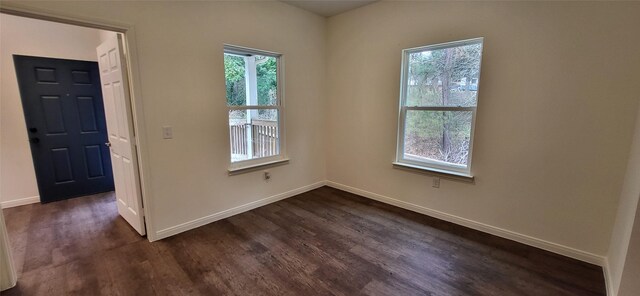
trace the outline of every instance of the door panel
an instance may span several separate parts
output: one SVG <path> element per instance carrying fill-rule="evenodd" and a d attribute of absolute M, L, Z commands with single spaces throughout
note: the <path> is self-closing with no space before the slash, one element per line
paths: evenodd
<path fill-rule="evenodd" d="M 107 140 L 107 132 L 97 63 L 92 62 L 23 56 L 15 55 L 14 60 L 23 106 L 41 201 L 47 202 L 114 190 L 111 162 L 107 148 L 104 144 Z"/>
<path fill-rule="evenodd" d="M 71 160 L 69 153 L 69 149 L 65 147 L 66 148 L 59 148 L 51 149 L 51 153 L 53 162 L 53 166 L 55 181 L 57 184 L 69 182 L 73 182 L 74 181 L 72 169 Z"/>
<path fill-rule="evenodd" d="M 83 133 L 98 132 L 98 124 L 97 120 L 95 102 L 93 97 L 87 96 L 79 96 L 77 99 L 79 117 L 80 119 L 80 124 L 81 132 Z"/>
<path fill-rule="evenodd" d="M 91 145 L 85 147 L 85 158 L 87 165 L 88 178 L 98 178 L 104 176 L 104 169 L 101 161 L 104 156 L 102 154 L 100 145 Z"/>
<path fill-rule="evenodd" d="M 136 151 L 133 128 L 133 116 L 129 91 L 126 64 L 124 60 L 122 36 L 118 35 L 106 41 L 97 48 L 101 82 L 104 96 L 110 153 L 113 166 L 117 202 L 119 214 L 134 228 L 144 236 L 145 231 L 141 192 Z"/>
<path fill-rule="evenodd" d="M 61 101 L 59 96 L 42 96 L 41 99 L 42 108 L 43 110 L 47 135 L 62 134 L 66 133 L 62 110 Z"/>

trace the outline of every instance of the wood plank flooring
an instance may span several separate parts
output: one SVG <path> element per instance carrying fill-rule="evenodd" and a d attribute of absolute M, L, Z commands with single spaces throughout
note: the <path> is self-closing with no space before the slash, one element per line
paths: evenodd
<path fill-rule="evenodd" d="M 139 236 L 118 216 L 113 193 L 97 195 L 42 205 L 36 204 L 4 210 L 15 259 L 20 273 L 18 286 L 6 291 L 2 295 L 520 295 L 605 295 L 602 268 L 381 203 L 328 187 L 324 187 L 153 243 Z"/>

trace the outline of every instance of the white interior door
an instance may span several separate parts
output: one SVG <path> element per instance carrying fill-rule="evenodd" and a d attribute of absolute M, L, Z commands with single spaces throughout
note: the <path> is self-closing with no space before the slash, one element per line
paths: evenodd
<path fill-rule="evenodd" d="M 116 194 L 118 213 L 134 228 L 143 236 L 145 233 L 144 218 L 135 144 L 131 103 L 128 82 L 128 75 L 123 48 L 124 43 L 120 33 L 98 46 L 97 50 L 108 134 L 111 157 Z"/>

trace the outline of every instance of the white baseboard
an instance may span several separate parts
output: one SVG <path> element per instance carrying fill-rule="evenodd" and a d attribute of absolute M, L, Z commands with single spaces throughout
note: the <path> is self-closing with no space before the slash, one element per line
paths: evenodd
<path fill-rule="evenodd" d="M 607 257 L 604 258 L 603 268 L 604 278 L 605 280 L 606 292 L 608 296 L 614 296 L 615 294 L 613 287 L 613 282 L 611 277 L 609 261 Z"/>
<path fill-rule="evenodd" d="M 15 207 L 29 204 L 38 203 L 40 202 L 40 197 L 38 196 L 34 196 L 32 197 L 22 198 L 13 200 L 5 201 L 0 202 L 0 208 L 4 209 L 7 208 Z"/>
<path fill-rule="evenodd" d="M 177 225 L 157 231 L 155 238 L 158 240 L 172 236 L 216 221 L 260 207 L 281 200 L 321 187 L 326 185 L 326 181 L 321 181 L 309 185 L 298 188 L 249 203 L 216 213 Z"/>
<path fill-rule="evenodd" d="M 338 189 L 362 196 L 419 213 L 449 222 L 494 235 L 562 255 L 593 264 L 604 267 L 605 261 L 605 257 L 548 241 L 482 223 L 442 212 L 425 207 L 378 194 L 331 181 L 327 181 L 326 185 Z"/>

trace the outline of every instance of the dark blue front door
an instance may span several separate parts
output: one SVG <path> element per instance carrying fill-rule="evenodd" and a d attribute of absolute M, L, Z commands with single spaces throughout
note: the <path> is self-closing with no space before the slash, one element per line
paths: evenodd
<path fill-rule="evenodd" d="M 47 202 L 114 190 L 112 171 L 109 151 L 105 144 L 107 140 L 107 134 L 98 65 L 94 62 L 35 57 L 13 55 L 23 106 L 41 201 Z"/>

